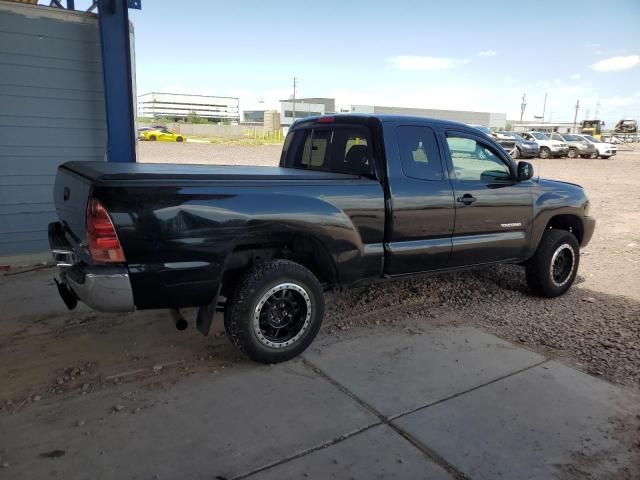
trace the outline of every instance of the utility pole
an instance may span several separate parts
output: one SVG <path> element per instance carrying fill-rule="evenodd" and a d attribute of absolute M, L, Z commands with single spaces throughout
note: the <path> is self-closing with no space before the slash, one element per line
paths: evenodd
<path fill-rule="evenodd" d="M 295 122 L 296 116 L 296 97 L 297 81 L 298 79 L 294 75 L 293 80 L 293 93 L 292 100 L 293 104 L 292 113 L 293 114 L 292 123 Z"/>
<path fill-rule="evenodd" d="M 527 105 L 526 100 L 526 93 L 523 93 L 522 98 L 521 109 L 520 122 L 522 122 L 524 113 Z"/>
<path fill-rule="evenodd" d="M 546 110 L 547 98 L 548 94 L 546 91 L 545 94 L 543 106 L 542 120 L 542 124 L 544 124 L 545 114 Z"/>
<path fill-rule="evenodd" d="M 577 118 L 580 105 L 579 103 L 579 99 L 578 99 L 575 106 L 575 110 L 573 126 L 573 133 L 576 133 L 577 123 Z"/>
<path fill-rule="evenodd" d="M 599 119 L 599 112 L 601 104 L 600 105 L 599 99 L 596 104 L 595 111 L 595 118 L 596 120 Z"/>

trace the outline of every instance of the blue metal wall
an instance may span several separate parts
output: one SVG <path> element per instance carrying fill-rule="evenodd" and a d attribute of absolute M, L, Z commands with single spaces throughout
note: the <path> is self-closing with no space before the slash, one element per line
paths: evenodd
<path fill-rule="evenodd" d="M 56 219 L 52 198 L 52 187 L 57 166 L 61 163 L 72 160 L 105 160 L 107 137 L 100 37 L 96 15 L 68 11 L 2 3 L 0 10 L 0 256 L 48 251 L 46 232 L 47 224 Z"/>

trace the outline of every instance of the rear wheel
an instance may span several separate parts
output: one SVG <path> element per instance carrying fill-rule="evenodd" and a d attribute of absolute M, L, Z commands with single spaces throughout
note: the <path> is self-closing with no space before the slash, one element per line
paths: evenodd
<path fill-rule="evenodd" d="M 156 135 L 150 135 L 149 138 L 150 141 L 156 141 L 157 139 Z"/>
<path fill-rule="evenodd" d="M 575 280 L 579 264 L 579 245 L 575 236 L 569 231 L 552 229 L 545 231 L 534 255 L 526 264 L 526 276 L 527 284 L 531 291 L 538 295 L 550 298 L 561 295 L 569 289 Z"/>
<path fill-rule="evenodd" d="M 184 138 L 180 136 L 179 136 L 177 137 L 176 138 L 176 142 L 183 142 L 184 140 Z"/>
<path fill-rule="evenodd" d="M 551 154 L 549 148 L 545 147 L 541 147 L 540 149 L 539 156 L 541 159 L 546 159 L 550 158 Z"/>
<path fill-rule="evenodd" d="M 309 346 L 319 331 L 324 315 L 324 299 L 322 287 L 313 273 L 303 266 L 287 260 L 274 260 L 250 267 L 239 279 L 235 290 L 228 301 L 225 311 L 225 328 L 233 344 L 241 351 L 255 361 L 265 363 L 275 363 L 288 360 L 300 354 Z"/>
<path fill-rule="evenodd" d="M 517 159 L 520 158 L 521 154 L 519 148 L 516 146 L 510 153 L 513 159 Z"/>

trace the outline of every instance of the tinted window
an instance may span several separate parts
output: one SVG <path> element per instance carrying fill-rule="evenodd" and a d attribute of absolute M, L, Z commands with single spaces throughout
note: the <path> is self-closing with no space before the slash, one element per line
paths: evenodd
<path fill-rule="evenodd" d="M 359 127 L 347 127 L 337 126 L 333 128 L 324 127 L 320 128 L 294 130 L 287 135 L 282 151 L 280 165 L 291 168 L 299 168 L 357 174 L 369 176 L 373 174 L 373 160 L 370 136 L 367 129 Z"/>
<path fill-rule="evenodd" d="M 472 139 L 452 135 L 447 137 L 448 144 L 455 175 L 458 180 L 467 181 L 481 181 L 490 182 L 495 180 L 506 179 L 510 179 L 510 172 L 508 167 L 491 147 Z"/>
<path fill-rule="evenodd" d="M 351 127 L 338 127 L 333 131 L 332 150 L 332 157 L 331 170 L 337 172 L 352 173 L 360 175 L 370 175 L 373 171 L 373 162 L 371 144 L 370 138 L 368 132 L 365 128 Z"/>
<path fill-rule="evenodd" d="M 435 135 L 432 129 L 428 127 L 406 126 L 397 127 L 397 136 L 402 168 L 404 174 L 408 177 L 434 181 L 443 179 L 442 167 L 438 148 Z"/>

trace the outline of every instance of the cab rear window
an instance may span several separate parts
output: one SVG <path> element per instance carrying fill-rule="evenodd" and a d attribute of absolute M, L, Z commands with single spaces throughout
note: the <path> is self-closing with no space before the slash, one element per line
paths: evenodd
<path fill-rule="evenodd" d="M 365 176 L 372 176 L 374 171 L 371 140 L 368 130 L 361 126 L 328 126 L 294 130 L 287 135 L 281 156 L 280 165 L 285 167 L 353 174 Z"/>

